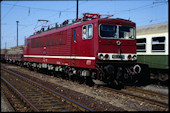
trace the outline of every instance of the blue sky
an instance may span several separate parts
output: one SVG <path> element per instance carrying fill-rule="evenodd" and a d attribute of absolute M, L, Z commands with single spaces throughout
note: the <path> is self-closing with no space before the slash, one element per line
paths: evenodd
<path fill-rule="evenodd" d="M 19 22 L 18 30 L 19 29 L 18 35 L 19 34 L 18 38 L 19 42 L 18 41 L 19 46 L 24 44 L 24 38 L 29 36 L 33 34 L 35 26 L 37 26 L 42 25 L 36 21 L 40 19 L 47 20 L 49 20 L 49 24 L 52 24 L 54 27 L 54 23 L 58 22 L 58 24 L 61 24 L 64 20 L 69 19 L 71 22 L 71 20 L 76 18 L 76 0 L 72 0 L 68 1 L 64 0 L 57 0 L 55 1 L 2 1 L 1 4 L 1 48 L 5 48 L 5 42 L 6 44 L 6 48 L 8 48 L 13 47 L 17 45 L 17 26 L 16 21 L 20 21 Z M 137 27 L 140 26 L 158 23 L 164 22 L 168 22 L 168 0 L 108 0 L 104 1 L 86 0 L 80 0 L 79 3 L 79 18 L 82 17 L 83 12 L 84 13 L 94 13 L 115 15 L 111 18 L 118 18 L 129 19 L 134 22 L 135 22 Z M 36 30 L 40 29 L 41 28 L 37 28 Z"/>

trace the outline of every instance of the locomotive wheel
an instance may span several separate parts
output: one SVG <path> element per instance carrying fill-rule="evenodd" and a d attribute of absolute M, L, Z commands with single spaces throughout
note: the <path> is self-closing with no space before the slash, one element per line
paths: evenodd
<path fill-rule="evenodd" d="M 159 80 L 163 82 L 167 80 L 168 80 L 168 75 L 159 73 L 158 78 Z"/>
<path fill-rule="evenodd" d="M 78 83 L 81 84 L 83 84 L 85 81 L 84 77 L 80 77 L 79 75 L 78 79 Z"/>
<path fill-rule="evenodd" d="M 110 88 L 111 87 L 119 84 L 118 83 L 117 81 L 112 79 L 111 77 L 107 77 L 107 84 Z"/>
<path fill-rule="evenodd" d="M 54 69 L 53 71 L 52 69 L 50 76 L 54 77 L 55 75 Z"/>
<path fill-rule="evenodd" d="M 38 67 L 34 68 L 34 71 L 38 72 L 38 68 L 36 68 Z"/>
<path fill-rule="evenodd" d="M 142 73 L 141 73 L 137 76 L 137 80 L 138 80 L 136 84 L 140 86 L 145 86 L 149 84 L 150 82 L 150 71 L 148 66 L 146 65 L 141 65 L 141 69 Z"/>
<path fill-rule="evenodd" d="M 20 64 L 21 67 L 24 67 L 24 65 L 22 61 Z"/>
<path fill-rule="evenodd" d="M 106 82 L 108 86 L 113 88 L 114 87 L 118 86 L 119 85 L 118 81 L 113 78 L 114 77 L 109 76 L 106 78 Z"/>
<path fill-rule="evenodd" d="M 38 66 L 36 71 L 40 73 L 40 67 L 39 69 Z"/>
<path fill-rule="evenodd" d="M 29 65 L 29 70 L 33 71 L 33 69 L 31 65 Z"/>
<path fill-rule="evenodd" d="M 93 86 L 94 84 L 94 82 L 93 82 L 91 77 L 89 76 L 87 76 L 85 81 L 86 83 L 86 85 Z"/>
<path fill-rule="evenodd" d="M 74 73 L 71 77 L 70 75 L 70 80 L 74 82 L 75 80 L 76 82 L 76 75 Z"/>
<path fill-rule="evenodd" d="M 119 90 L 123 88 L 124 88 L 124 86 L 121 82 L 117 80 L 113 80 L 112 82 L 107 82 L 108 87 L 109 87 Z"/>
<path fill-rule="evenodd" d="M 61 77 L 62 77 L 62 76 L 61 72 L 55 72 L 54 76 L 58 78 Z"/>

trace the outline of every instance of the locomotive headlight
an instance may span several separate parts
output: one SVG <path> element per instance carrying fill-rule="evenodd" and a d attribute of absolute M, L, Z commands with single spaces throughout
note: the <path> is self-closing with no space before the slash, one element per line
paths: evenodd
<path fill-rule="evenodd" d="M 129 61 L 132 57 L 131 55 L 128 55 L 128 56 Z"/>
<path fill-rule="evenodd" d="M 109 55 L 107 53 L 105 56 L 106 61 L 107 60 L 109 59 Z"/>
<path fill-rule="evenodd" d="M 103 58 L 103 54 L 100 54 L 99 57 L 100 60 L 104 59 Z"/>
<path fill-rule="evenodd" d="M 133 55 L 133 59 L 136 60 L 137 58 L 137 56 L 135 55 Z"/>

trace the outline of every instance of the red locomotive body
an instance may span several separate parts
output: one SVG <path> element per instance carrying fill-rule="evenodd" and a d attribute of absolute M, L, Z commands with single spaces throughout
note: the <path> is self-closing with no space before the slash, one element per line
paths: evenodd
<path fill-rule="evenodd" d="M 27 44 L 25 48 L 24 55 L 25 61 L 34 62 L 44 63 L 60 65 L 71 66 L 76 67 L 91 68 L 95 69 L 94 62 L 95 64 L 94 44 L 94 40 L 98 37 L 94 35 L 91 39 L 82 40 L 82 26 L 85 24 L 95 24 L 95 21 L 91 22 L 92 21 L 86 21 L 88 22 L 84 22 L 60 28 L 53 30 L 29 37 L 27 40 Z M 92 62 L 90 63 L 90 65 L 88 61 Z M 94 33 L 96 32 L 95 30 Z"/>
<path fill-rule="evenodd" d="M 127 20 L 119 19 L 108 19 L 108 15 L 106 18 L 101 18 L 101 15 L 95 14 L 91 14 L 85 13 L 83 18 L 76 22 L 65 26 L 33 35 L 26 39 L 26 44 L 24 48 L 24 65 L 35 68 L 40 69 L 45 69 L 51 70 L 55 72 L 63 72 L 69 76 L 77 76 L 82 77 L 87 79 L 88 78 L 93 79 L 93 82 L 99 83 L 99 81 L 105 82 L 109 84 L 117 84 L 122 83 L 123 79 L 127 81 L 124 76 L 128 76 L 128 78 L 135 75 L 139 76 L 142 67 L 135 63 L 137 59 L 136 54 L 136 42 L 135 23 Z"/>

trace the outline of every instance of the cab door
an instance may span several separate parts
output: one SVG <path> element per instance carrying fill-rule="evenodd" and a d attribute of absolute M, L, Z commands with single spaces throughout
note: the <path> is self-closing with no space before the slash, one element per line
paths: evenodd
<path fill-rule="evenodd" d="M 73 36 L 72 34 L 73 39 L 72 40 L 72 56 L 75 56 L 76 55 L 77 45 L 77 34 L 78 36 L 77 31 L 78 31 L 75 27 L 73 30 L 72 28 L 72 32 Z"/>
<path fill-rule="evenodd" d="M 80 41 L 79 50 L 79 55 L 85 57 L 89 57 L 93 56 L 94 43 L 93 42 L 93 25 L 91 24 L 86 24 L 88 25 L 83 25 L 81 29 Z"/>
<path fill-rule="evenodd" d="M 76 59 L 74 58 L 77 54 L 78 48 L 78 44 L 77 46 L 78 39 L 77 39 L 80 34 L 79 33 L 79 29 L 77 28 L 73 28 L 72 31 L 72 45 L 71 54 L 72 58 L 71 62 L 71 66 L 76 66 Z"/>
<path fill-rule="evenodd" d="M 73 29 L 72 31 L 73 35 L 71 36 L 73 36 L 72 40 L 73 38 L 72 45 L 72 52 L 73 60 L 71 64 L 78 67 L 87 67 L 92 64 L 88 62 L 90 62 L 92 61 L 89 61 L 89 57 L 90 57 L 94 56 L 94 52 L 92 51 L 94 51 L 93 36 L 93 25 L 91 24 L 86 24 L 88 25 L 84 25 Z M 83 32 L 85 27 L 86 27 L 86 31 L 85 33 Z"/>

